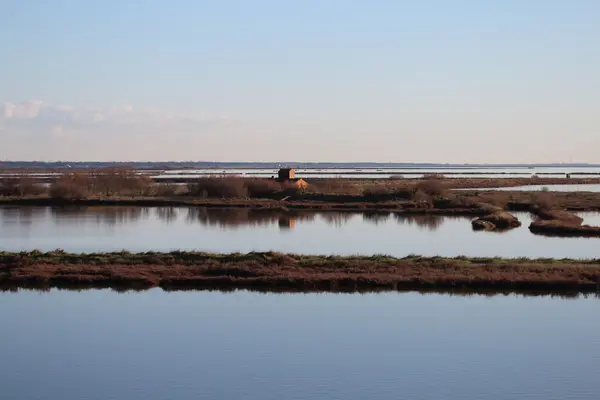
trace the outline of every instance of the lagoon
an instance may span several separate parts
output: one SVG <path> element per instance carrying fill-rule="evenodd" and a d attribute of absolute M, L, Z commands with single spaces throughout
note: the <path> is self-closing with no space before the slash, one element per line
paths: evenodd
<path fill-rule="evenodd" d="M 307 254 L 371 255 L 376 254 L 387 254 L 399 257 L 415 254 L 427 256 L 443 256 L 559 258 L 600 258 L 599 238 L 552 238 L 531 234 L 527 228 L 533 217 L 528 213 L 515 213 L 524 226 L 504 233 L 472 231 L 469 217 L 452 217 L 371 213 L 316 212 L 289 212 L 242 209 L 214 209 L 198 207 L 122 207 L 118 206 L 70 207 L 41 207 L 1 206 L 0 211 L 0 248 L 6 251 L 37 250 L 48 251 L 59 248 L 72 252 L 197 250 L 222 253 L 260 251 L 274 251 Z M 585 224 L 600 225 L 600 215 L 596 213 L 579 213 L 584 219 Z"/>
<path fill-rule="evenodd" d="M 412 399 L 583 400 L 600 398 L 600 356 L 599 321 L 596 316 L 600 300 L 590 297 L 469 296 L 408 293 L 349 294 L 265 294 L 249 292 L 167 292 L 156 290 L 120 293 L 108 290 L 28 292 L 0 292 L 0 315 L 4 324 L 0 332 L 0 384 L 3 398 L 14 400 L 76 400 L 248 399 L 347 400 L 408 398 Z"/>

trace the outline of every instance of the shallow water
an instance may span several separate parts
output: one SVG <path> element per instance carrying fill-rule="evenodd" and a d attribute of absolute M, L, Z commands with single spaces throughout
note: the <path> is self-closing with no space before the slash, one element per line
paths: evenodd
<path fill-rule="evenodd" d="M 528 178 L 535 174 L 549 178 L 556 178 L 565 177 L 567 173 L 574 177 L 592 177 L 600 175 L 600 167 L 567 167 L 563 166 L 555 167 L 484 167 L 478 166 L 450 167 L 437 167 L 367 168 L 295 168 L 297 177 L 306 178 L 353 178 L 366 179 L 405 178 L 421 178 L 428 174 L 445 174 L 454 178 Z M 268 177 L 277 175 L 278 168 L 202 168 L 200 169 L 188 169 L 157 171 L 146 170 L 142 173 L 150 173 L 152 177 L 157 179 L 180 178 L 190 179 L 204 177 L 208 175 L 236 175 L 246 177 Z M 61 174 L 54 172 L 27 173 L 32 176 L 49 178 Z M 0 172 L 1 177 L 11 177 L 23 175 L 23 172 Z"/>
<path fill-rule="evenodd" d="M 71 208 L 31 207 L 0 207 L 0 249 L 10 251 L 39 249 L 45 251 L 61 248 L 67 251 L 79 252 L 128 250 L 141 251 L 197 250 L 219 252 L 277 251 L 310 254 L 388 254 L 401 257 L 411 254 L 434 256 L 492 256 L 513 257 L 600 258 L 600 238 L 550 238 L 531 234 L 527 228 L 533 217 L 527 213 L 515 213 L 523 223 L 522 227 L 503 233 L 473 232 L 469 217 L 415 216 L 365 213 L 313 212 L 288 213 L 245 209 L 210 209 L 195 207 L 93 207 Z M 600 225 L 600 215 L 596 213 L 581 213 L 585 224 Z"/>
<path fill-rule="evenodd" d="M 79 292 L 67 291 L 0 293 L 0 316 L 4 325 L 0 331 L 0 384 L 3 400 L 53 400 L 264 399 L 330 400 L 397 399 L 587 400 L 600 398 L 600 346 L 598 310 L 600 302 L 597 298 L 562 299 L 549 297 L 420 295 L 415 293 L 355 294 L 278 294 L 152 291 L 120 294 L 109 291 L 96 290 Z"/>
<path fill-rule="evenodd" d="M 324 168 L 320 169 L 312 168 L 296 168 L 295 171 L 300 176 L 303 174 L 315 176 L 322 175 L 342 176 L 346 174 L 354 174 L 359 177 L 363 174 L 372 174 L 373 176 L 406 175 L 441 174 L 464 174 L 464 176 L 471 176 L 471 174 L 482 175 L 508 176 L 512 175 L 529 176 L 536 174 L 560 176 L 564 176 L 568 173 L 574 176 L 590 174 L 600 174 L 600 168 L 596 167 L 536 167 L 532 168 L 522 167 L 489 167 L 491 168 L 466 166 L 462 168 L 455 167 L 449 168 L 437 167 L 423 168 L 425 167 L 403 168 Z M 184 174 L 189 175 L 212 174 L 236 174 L 250 176 L 277 174 L 277 169 L 252 168 L 242 169 L 227 168 L 223 169 L 207 169 L 194 169 L 172 170 L 164 171 L 162 174 L 166 176 L 171 175 Z"/>
<path fill-rule="evenodd" d="M 548 185 L 531 185 L 508 187 L 494 188 L 454 189 L 457 190 L 469 190 L 492 191 L 545 191 L 568 192 L 600 192 L 600 184 L 552 184 Z"/>

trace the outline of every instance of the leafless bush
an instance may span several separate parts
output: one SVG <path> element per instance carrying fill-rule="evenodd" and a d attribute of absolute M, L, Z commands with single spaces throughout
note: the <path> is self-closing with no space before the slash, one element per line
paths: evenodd
<path fill-rule="evenodd" d="M 92 179 L 86 174 L 73 173 L 71 174 L 65 174 L 60 176 L 50 187 L 49 193 L 52 198 L 67 200 L 77 200 L 87 198 L 90 194 L 90 189 L 92 186 Z"/>
<path fill-rule="evenodd" d="M 135 170 L 126 168 L 104 168 L 94 171 L 90 174 L 93 179 L 93 187 L 92 191 L 103 196 L 125 195 L 134 196 L 145 196 L 150 194 L 153 186 L 153 182 L 148 176 L 137 173 Z"/>
<path fill-rule="evenodd" d="M 412 199 L 417 202 L 426 202 L 430 203 L 432 200 L 431 196 L 423 191 L 421 190 L 416 190 L 412 196 Z"/>
<path fill-rule="evenodd" d="M 446 187 L 440 180 L 436 179 L 426 179 L 419 182 L 416 186 L 416 190 L 421 191 L 431 196 L 440 196 L 444 195 L 446 191 Z"/>
<path fill-rule="evenodd" d="M 305 192 L 305 188 L 299 187 L 292 183 L 284 183 L 282 184 L 283 192 L 281 192 L 287 196 L 296 195 L 297 195 Z"/>
<path fill-rule="evenodd" d="M 248 197 L 248 190 L 245 185 L 243 179 L 234 177 L 207 177 L 203 178 L 199 178 L 196 182 L 187 185 L 189 194 L 193 196 L 206 197 L 227 198 L 244 197 Z"/>
<path fill-rule="evenodd" d="M 330 194 L 347 194 L 351 195 L 356 194 L 360 194 L 363 192 L 355 183 L 348 179 L 339 178 L 341 179 L 329 179 L 317 180 L 311 181 L 309 186 L 308 191 L 313 193 Z"/>
<path fill-rule="evenodd" d="M 555 202 L 553 201 L 552 197 L 549 193 L 543 192 L 538 193 L 531 194 L 531 204 L 535 206 L 541 210 L 550 210 L 555 207 Z"/>
<path fill-rule="evenodd" d="M 363 189 L 363 196 L 368 197 L 378 197 L 385 196 L 390 194 L 390 192 L 386 187 L 382 186 L 370 186 Z"/>
<path fill-rule="evenodd" d="M 285 189 L 282 184 L 274 180 L 270 179 L 249 179 L 245 181 L 245 185 L 249 196 L 252 197 L 263 197 L 270 196 L 277 193 L 281 192 Z"/>
<path fill-rule="evenodd" d="M 45 188 L 38 183 L 35 179 L 29 176 L 23 176 L 15 178 L 5 178 L 0 181 L 0 196 L 19 196 L 19 197 L 40 195 L 45 192 Z"/>
<path fill-rule="evenodd" d="M 187 193 L 187 187 L 184 185 L 179 185 L 171 183 L 162 183 L 154 185 L 153 193 L 157 196 L 163 197 L 178 196 Z"/>

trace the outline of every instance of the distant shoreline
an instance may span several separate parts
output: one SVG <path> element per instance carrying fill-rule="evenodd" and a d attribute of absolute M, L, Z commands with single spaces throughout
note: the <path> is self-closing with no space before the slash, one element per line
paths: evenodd
<path fill-rule="evenodd" d="M 389 163 L 367 162 L 314 162 L 292 161 L 257 162 L 223 162 L 201 161 L 124 161 L 120 162 L 112 161 L 20 161 L 0 161 L 0 168 L 12 169 L 17 168 L 45 168 L 49 169 L 60 168 L 91 168 L 114 167 L 131 167 L 141 169 L 186 169 L 190 168 L 237 169 L 277 169 L 283 166 L 288 166 L 301 169 L 306 168 L 342 168 L 351 169 L 360 168 L 392 168 L 415 169 L 480 169 L 503 168 L 600 168 L 600 164 L 576 163 L 502 164 L 466 164 L 444 163 Z"/>

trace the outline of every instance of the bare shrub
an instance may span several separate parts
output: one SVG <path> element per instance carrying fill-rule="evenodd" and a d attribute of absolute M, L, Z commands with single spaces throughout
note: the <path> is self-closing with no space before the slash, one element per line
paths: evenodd
<path fill-rule="evenodd" d="M 187 192 L 187 187 L 184 185 L 179 185 L 171 183 L 160 183 L 153 186 L 153 192 L 156 196 L 163 197 L 177 196 L 183 194 L 182 192 Z"/>
<path fill-rule="evenodd" d="M 40 195 L 45 192 L 45 188 L 39 184 L 37 180 L 29 176 L 22 176 L 17 178 L 5 178 L 0 181 L 0 196 L 17 196 L 21 197 L 28 196 Z"/>
<path fill-rule="evenodd" d="M 94 171 L 90 174 L 93 178 L 93 191 L 104 196 L 124 195 L 135 196 L 142 196 L 149 195 L 153 187 L 153 182 L 148 176 L 137 173 L 135 170 L 127 168 L 104 168 Z"/>
<path fill-rule="evenodd" d="M 248 191 L 244 183 L 243 179 L 234 177 L 206 177 L 204 178 L 200 178 L 195 182 L 187 185 L 189 194 L 193 196 L 206 197 L 226 198 L 247 197 Z"/>
<path fill-rule="evenodd" d="M 393 196 L 397 198 L 408 200 L 414 199 L 415 192 L 414 188 L 404 187 L 399 187 L 401 188 L 394 189 L 392 192 Z"/>
<path fill-rule="evenodd" d="M 5 178 L 0 181 L 0 195 L 5 196 L 17 196 L 18 194 L 18 190 L 17 179 Z"/>
<path fill-rule="evenodd" d="M 252 197 L 265 197 L 270 196 L 283 191 L 284 188 L 282 184 L 274 180 L 270 179 L 249 179 L 245 181 L 245 185 L 249 196 Z"/>
<path fill-rule="evenodd" d="M 550 210 L 555 207 L 555 203 L 552 198 L 552 194 L 544 192 L 536 193 L 531 195 L 531 204 L 541 210 Z"/>
<path fill-rule="evenodd" d="M 445 194 L 446 190 L 446 185 L 438 179 L 425 179 L 417 184 L 415 188 L 417 191 L 421 191 L 431 196 L 441 196 Z"/>
<path fill-rule="evenodd" d="M 348 179 L 341 178 L 337 179 L 329 179 L 317 180 L 311 181 L 309 186 L 308 191 L 313 193 L 330 194 L 346 194 L 350 195 L 355 194 L 361 194 L 362 190 L 358 187 L 356 183 Z"/>
<path fill-rule="evenodd" d="M 283 190 L 282 194 L 286 195 L 287 196 L 291 196 L 301 194 L 305 192 L 305 189 L 302 188 L 295 185 L 295 184 L 291 183 L 287 182 L 289 183 L 283 183 L 282 186 Z"/>
<path fill-rule="evenodd" d="M 412 196 L 412 199 L 417 202 L 424 202 L 431 203 L 432 199 L 430 195 L 421 190 L 416 190 Z"/>
<path fill-rule="evenodd" d="M 458 206 L 459 207 L 465 207 L 467 208 L 475 206 L 477 202 L 465 196 L 459 195 L 455 196 L 454 195 L 451 199 L 454 205 Z"/>
<path fill-rule="evenodd" d="M 363 196 L 368 197 L 378 197 L 385 196 L 390 194 L 390 192 L 386 187 L 382 186 L 370 186 L 363 189 Z"/>
<path fill-rule="evenodd" d="M 72 174 L 65 174 L 60 176 L 50 187 L 49 193 L 52 198 L 67 200 L 77 200 L 87 198 L 90 194 L 90 189 L 92 186 L 92 182 L 89 176 L 85 174 L 74 173 Z"/>
<path fill-rule="evenodd" d="M 506 208 L 509 202 L 513 201 L 511 195 L 500 191 L 496 191 L 494 195 L 486 199 L 485 201 L 495 206 L 499 207 L 503 209 Z"/>

